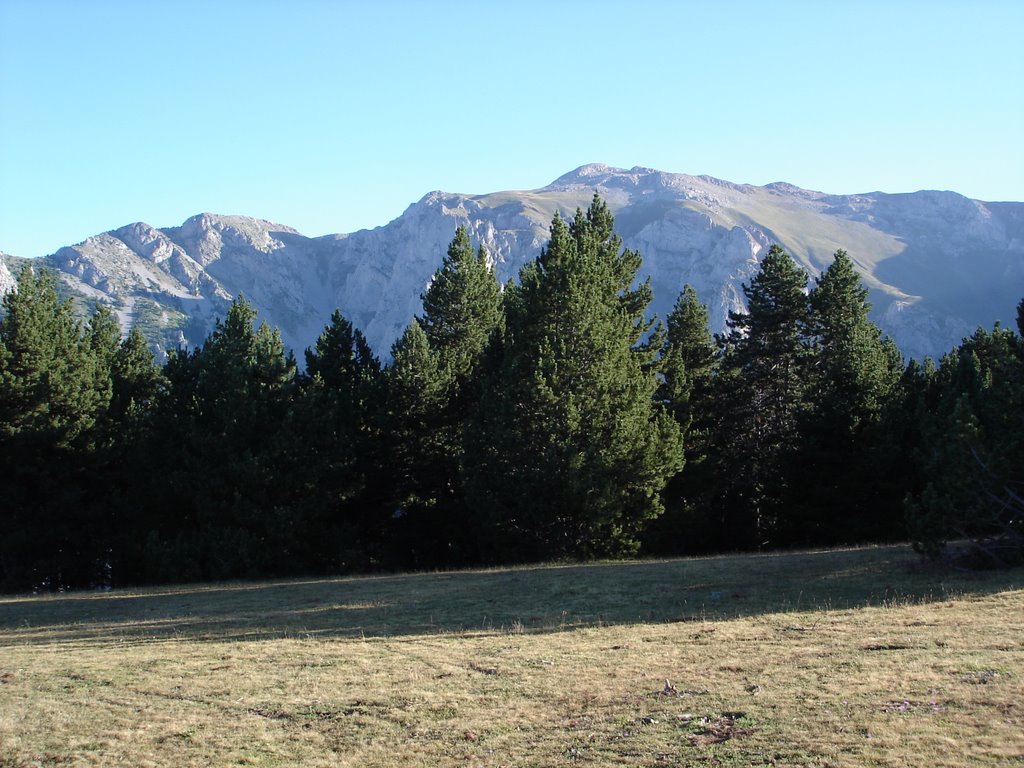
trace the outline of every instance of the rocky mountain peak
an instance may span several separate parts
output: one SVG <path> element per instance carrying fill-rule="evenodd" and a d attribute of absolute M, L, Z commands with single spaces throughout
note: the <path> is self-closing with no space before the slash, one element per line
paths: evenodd
<path fill-rule="evenodd" d="M 553 189 L 568 188 L 583 185 L 593 185 L 595 179 L 606 177 L 620 171 L 604 164 L 596 163 L 589 163 L 581 166 L 559 177 L 544 189 Z"/>
<path fill-rule="evenodd" d="M 467 225 L 475 244 L 485 245 L 503 282 L 516 277 L 521 266 L 536 256 L 547 238 L 552 214 L 586 207 L 596 190 L 609 203 L 626 246 L 643 255 L 642 277 L 650 278 L 655 297 L 652 311 L 665 318 L 684 283 L 691 283 L 708 305 L 714 332 L 723 330 L 728 313 L 743 308 L 742 284 L 750 282 L 767 247 L 778 241 L 814 277 L 827 267 L 836 248 L 850 252 L 871 292 L 875 319 L 909 356 L 941 355 L 980 325 L 1011 324 L 1024 287 L 1024 203 L 982 203 L 951 193 L 828 195 L 781 182 L 761 187 L 636 167 L 626 170 L 595 163 L 581 166 L 539 190 L 468 195 L 437 191 L 427 194 L 390 223 L 375 229 L 308 239 L 291 227 L 257 218 L 201 213 L 175 227 L 158 229 L 140 221 L 62 249 L 47 259 L 74 293 L 111 304 L 125 324 L 140 323 L 161 347 L 200 344 L 232 298 L 243 292 L 297 353 L 312 344 L 336 307 L 363 331 L 377 353 L 384 356 L 412 317 L 421 311 L 420 298 L 459 224 Z M 14 279 L 0 270 L 0 286 Z"/>
<path fill-rule="evenodd" d="M 148 224 L 140 222 L 136 222 L 109 233 L 119 239 L 133 251 L 143 255 L 155 263 L 161 263 L 171 257 L 177 247 L 164 233 Z"/>

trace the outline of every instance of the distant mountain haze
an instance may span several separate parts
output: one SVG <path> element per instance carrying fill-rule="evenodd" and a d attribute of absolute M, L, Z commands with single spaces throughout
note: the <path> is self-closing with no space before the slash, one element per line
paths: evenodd
<path fill-rule="evenodd" d="M 1024 296 L 1024 202 L 979 202 L 952 192 L 925 191 L 902 194 L 830 195 L 780 183 L 760 187 L 641 168 L 625 170 L 595 164 L 581 167 L 539 190 L 470 195 L 432 191 L 390 223 L 371 230 L 309 238 L 287 226 L 248 217 L 199 214 L 177 227 L 160 229 L 138 222 L 64 248 L 40 261 L 57 271 L 71 295 L 111 306 L 126 329 L 135 324 L 162 350 L 201 344 L 233 298 L 243 293 L 297 354 L 314 343 L 336 307 L 363 331 L 377 354 L 388 357 L 390 346 L 421 307 L 420 296 L 441 261 L 459 223 L 467 226 L 475 243 L 487 247 L 502 282 L 516 277 L 521 266 L 539 254 L 555 211 L 567 216 L 588 205 L 595 191 L 609 203 L 626 246 L 643 254 L 641 277 L 650 277 L 655 298 L 651 309 L 664 319 L 685 283 L 692 284 L 709 307 L 713 331 L 723 330 L 729 312 L 743 308 L 742 286 L 756 274 L 760 257 L 777 241 L 815 278 L 829 265 L 836 249 L 848 251 L 870 290 L 874 320 L 909 357 L 940 356 L 979 326 L 1014 325 L 1016 303 Z M 0 254 L 0 291 L 8 289 L 23 260 Z"/>

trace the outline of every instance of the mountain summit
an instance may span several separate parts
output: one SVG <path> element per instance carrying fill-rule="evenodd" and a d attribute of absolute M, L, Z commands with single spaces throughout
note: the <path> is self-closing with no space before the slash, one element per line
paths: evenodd
<path fill-rule="evenodd" d="M 502 282 L 516 276 L 520 267 L 539 253 L 555 210 L 567 216 L 588 205 L 595 191 L 609 203 L 626 246 L 641 253 L 655 293 L 654 311 L 664 318 L 685 282 L 691 283 L 709 306 L 714 331 L 722 330 L 729 312 L 743 307 L 742 284 L 750 281 L 769 245 L 778 241 L 814 278 L 829 265 L 835 249 L 848 250 L 869 288 L 876 321 L 910 357 L 942 354 L 979 326 L 1012 322 L 1016 304 L 1024 294 L 1024 203 L 985 203 L 950 192 L 926 191 L 902 194 L 830 195 L 779 182 L 761 187 L 636 167 L 628 170 L 588 163 L 541 189 L 474 195 L 431 192 L 384 227 L 309 239 L 288 226 L 248 217 L 200 214 L 173 228 L 158 229 L 141 222 L 95 236 L 45 258 L 74 294 L 111 305 L 126 326 L 137 323 L 153 342 L 165 348 L 201 343 L 231 299 L 243 292 L 267 322 L 280 327 L 284 341 L 298 352 L 312 344 L 336 307 L 363 330 L 376 352 L 383 355 L 420 308 L 420 296 L 441 260 L 459 223 L 490 251 Z M 15 272 L 17 259 L 4 257 Z"/>

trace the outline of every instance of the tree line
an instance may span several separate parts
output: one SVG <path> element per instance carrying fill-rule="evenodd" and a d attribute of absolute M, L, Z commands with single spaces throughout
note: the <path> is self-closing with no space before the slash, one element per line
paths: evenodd
<path fill-rule="evenodd" d="M 911 539 L 922 552 L 939 557 L 949 539 L 975 540 L 976 564 L 1020 562 L 1023 551 L 1024 349 L 1019 332 L 980 329 L 937 362 L 907 363 L 869 318 L 868 293 L 843 250 L 814 282 L 780 246 L 772 246 L 745 291 L 747 312 L 730 314 L 726 334 L 711 336 L 706 305 L 685 285 L 664 324 L 648 316 L 651 286 L 636 279 L 642 256 L 622 246 L 608 206 L 596 195 L 588 210 L 553 218 L 548 245 L 505 286 L 499 285 L 485 250 L 460 226 L 413 319 L 382 364 L 358 328 L 336 310 L 301 366 L 243 297 L 236 300 L 199 348 L 176 350 L 160 367 L 137 328 L 122 338 L 117 320 L 102 305 L 83 323 L 60 297 L 54 275 L 27 266 L 0 317 L 0 462 L 4 476 L 0 532 L 0 585 L 7 590 L 84 588 L 125 584 L 449 567 L 558 559 L 684 554 Z M 1024 300 L 1018 309 L 1018 329 L 1024 331 Z"/>

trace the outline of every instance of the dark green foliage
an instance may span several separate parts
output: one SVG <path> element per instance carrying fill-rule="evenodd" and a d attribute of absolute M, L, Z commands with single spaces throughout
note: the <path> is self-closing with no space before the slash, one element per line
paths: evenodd
<path fill-rule="evenodd" d="M 908 525 L 918 548 L 933 556 L 941 553 L 946 542 L 952 539 L 973 540 L 983 559 L 994 565 L 1020 561 L 1024 555 L 1024 529 L 1019 502 L 1024 475 L 1024 366 L 1021 356 L 1021 338 L 1010 330 L 997 327 L 991 332 L 980 329 L 953 351 L 944 356 L 931 382 L 930 402 L 921 415 L 921 444 L 917 455 L 920 472 L 925 479 L 923 490 L 907 499 Z"/>
<path fill-rule="evenodd" d="M 110 409 L 111 418 L 122 424 L 127 421 L 135 422 L 148 411 L 160 393 L 163 380 L 161 371 L 155 364 L 153 353 L 147 346 L 143 334 L 136 328 L 132 328 L 119 346 L 111 362 L 112 395 Z"/>
<path fill-rule="evenodd" d="M 264 324 L 254 330 L 255 310 L 241 297 L 234 302 L 200 350 L 173 354 L 165 368 L 169 392 L 160 402 L 152 436 L 151 460 L 157 460 L 166 474 L 157 481 L 151 503 L 157 513 L 147 539 L 147 570 L 141 578 L 211 579 L 289 572 L 293 551 L 301 547 L 285 470 L 288 445 L 279 429 L 284 420 L 295 371 L 295 362 L 285 356 L 279 333 Z"/>
<path fill-rule="evenodd" d="M 100 515 L 110 520 L 111 535 L 108 541 L 107 582 L 123 583 L 128 579 L 137 579 L 146 569 L 142 545 L 150 531 L 154 506 L 151 501 L 152 480 L 161 474 L 162 466 L 151 462 L 147 444 L 152 442 L 152 418 L 156 404 L 166 391 L 166 381 L 140 331 L 134 327 L 117 347 L 110 364 L 111 398 L 105 421 L 106 432 L 102 454 L 102 471 L 97 474 L 97 483 L 91 495 Z"/>
<path fill-rule="evenodd" d="M 878 423 L 865 430 L 864 436 L 867 464 L 863 470 L 867 475 L 865 492 L 877 495 L 878 504 L 869 503 L 859 510 L 858 519 L 862 518 L 873 526 L 876 539 L 906 540 L 908 533 L 904 511 L 905 500 L 908 494 L 919 494 L 925 481 L 915 457 L 922 444 L 922 423 L 927 413 L 934 408 L 934 386 L 935 365 L 929 357 L 922 362 L 911 360 L 898 378 L 881 412 Z"/>
<path fill-rule="evenodd" d="M 121 329 L 116 317 L 104 305 L 97 305 L 84 330 L 85 341 L 93 359 L 92 373 L 93 377 L 92 389 L 102 403 L 109 404 L 113 389 L 112 368 L 121 343 Z"/>
<path fill-rule="evenodd" d="M 314 347 L 305 351 L 306 377 L 281 432 L 291 441 L 292 464 L 287 477 L 296 495 L 296 515 L 304 526 L 302 566 L 308 571 L 333 572 L 370 568 L 379 560 L 380 537 L 388 507 L 380 422 L 383 385 L 380 362 L 372 353 L 361 331 L 336 310 Z"/>
<path fill-rule="evenodd" d="M 683 470 L 669 481 L 664 494 L 666 513 L 651 524 L 644 541 L 645 550 L 653 553 L 670 554 L 708 550 L 710 536 L 716 535 L 702 520 L 708 502 L 707 489 L 711 481 L 707 459 L 713 412 L 712 394 L 713 374 L 717 362 L 715 345 L 709 328 L 707 306 L 700 302 L 693 286 L 685 285 L 667 319 L 665 343 L 660 362 L 662 381 L 657 395 L 678 423 L 683 436 L 684 460 Z"/>
<path fill-rule="evenodd" d="M 0 464 L 5 470 L 4 500 L 0 514 L 0 581 L 9 587 L 55 589 L 88 586 L 102 579 L 104 553 L 102 528 L 85 493 L 93 466 L 99 423 L 111 395 L 107 365 L 112 345 L 110 315 L 100 311 L 86 330 L 75 320 L 70 303 L 59 301 L 54 275 L 27 267 L 20 274 L 17 291 L 4 296 L 4 316 L 0 324 Z"/>
<path fill-rule="evenodd" d="M 388 408 L 393 464 L 399 470 L 395 501 L 396 513 L 392 528 L 392 558 L 397 562 L 420 567 L 469 563 L 479 557 L 477 517 L 467 508 L 464 491 L 465 431 L 469 415 L 479 401 L 481 366 L 486 345 L 501 333 L 503 322 L 501 290 L 482 246 L 475 254 L 466 228 L 459 226 L 443 262 L 422 297 L 424 312 L 393 349 L 394 363 L 388 372 Z"/>
<path fill-rule="evenodd" d="M 842 250 L 808 294 L 806 276 L 780 247 L 772 246 L 745 292 L 749 311 L 730 316 L 730 334 L 712 343 L 706 307 L 686 285 L 664 327 L 646 317 L 651 287 L 635 280 L 641 256 L 621 247 L 608 206 L 596 196 L 588 212 L 552 220 L 550 243 L 502 291 L 482 249 L 474 251 L 466 228 L 459 228 L 423 299 L 424 310 L 392 347 L 392 363 L 384 371 L 360 332 L 337 310 L 298 371 L 275 329 L 255 326 L 256 310 L 240 297 L 199 349 L 176 351 L 160 369 L 137 328 L 121 339 L 117 319 L 101 305 L 81 323 L 49 273 L 24 270 L 17 292 L 4 297 L 0 333 L 0 464 L 5 470 L 4 502 L 0 507 L 0 585 L 6 589 L 67 589 L 136 582 L 227 578 L 632 554 L 640 547 L 661 554 L 890 539 L 904 536 L 900 506 L 919 550 L 937 556 L 950 538 L 969 538 L 977 545 L 971 564 L 1004 565 L 1024 559 L 1024 346 L 1018 333 L 980 330 L 943 358 L 940 366 L 912 361 L 904 370 L 897 348 L 869 321 L 867 295 L 850 259 Z"/>
<path fill-rule="evenodd" d="M 650 327 L 643 314 L 651 299 L 649 284 L 633 285 L 641 256 L 621 247 L 609 208 L 596 196 L 586 215 L 579 210 L 571 224 L 556 215 L 551 227 L 551 239 L 538 258 L 521 271 L 519 286 L 509 290 L 505 336 L 497 369 L 480 407 L 477 428 L 488 440 L 468 456 L 473 461 L 471 487 L 476 510 L 491 517 L 497 550 L 512 558 L 618 555 L 637 551 L 639 533 L 662 512 L 660 494 L 668 478 L 679 470 L 682 460 L 679 428 L 669 414 L 655 402 L 657 347 L 642 340 Z"/>
<path fill-rule="evenodd" d="M 58 299 L 55 278 L 51 273 L 26 267 L 21 273 L 17 290 L 4 297 L 5 316 L 0 327 L 0 341 L 4 345 L 0 361 L 3 390 L 0 402 L 0 429 L 7 435 L 36 435 L 49 446 L 66 449 L 88 434 L 104 404 L 103 393 L 95 390 L 98 364 L 93 354 L 93 339 L 83 338 L 82 328 L 74 318 L 71 305 Z M 97 330 L 96 345 L 102 344 Z"/>
<path fill-rule="evenodd" d="M 436 565 L 454 554 L 448 551 L 459 543 L 462 534 L 455 524 L 458 517 L 454 508 L 460 503 L 457 455 L 451 453 L 452 446 L 446 428 L 446 412 L 451 385 L 448 369 L 440 367 L 437 353 L 431 350 L 426 333 L 415 318 L 392 347 L 392 363 L 385 371 L 387 414 L 387 455 L 393 493 L 391 560 L 419 567 Z"/>
<path fill-rule="evenodd" d="M 814 353 L 808 336 L 810 318 L 805 291 L 807 276 L 786 252 L 774 244 L 763 259 L 758 273 L 744 289 L 749 312 L 729 314 L 729 335 L 722 340 L 722 356 L 715 386 L 713 438 L 716 468 L 717 508 L 721 517 L 714 522 L 728 538 L 717 546 L 763 547 L 780 545 L 790 535 L 787 517 L 795 478 L 789 470 L 798 446 L 800 426 L 809 408 L 808 389 Z"/>
<path fill-rule="evenodd" d="M 697 526 L 708 548 L 786 546 L 887 539 L 902 535 L 898 507 L 908 481 L 900 473 L 905 455 L 893 449 L 892 438 L 902 429 L 901 440 L 913 438 L 912 428 L 897 426 L 900 413 L 893 407 L 903 362 L 897 349 L 868 318 L 867 293 L 848 255 L 841 250 L 808 295 L 805 274 L 779 246 L 771 247 L 751 285 L 744 287 L 749 312 L 730 315 L 730 334 L 721 339 L 720 361 L 712 380 L 711 397 L 700 411 L 709 414 L 706 469 L 696 484 L 704 515 Z"/>
<path fill-rule="evenodd" d="M 334 310 L 329 323 L 319 337 L 314 347 L 305 351 L 306 375 L 312 379 L 319 379 L 327 389 L 344 394 L 351 404 L 357 403 L 365 386 L 375 380 L 380 372 L 380 363 L 373 354 L 362 332 L 343 316 L 340 310 Z"/>
<path fill-rule="evenodd" d="M 817 393 L 815 398 L 821 413 L 845 435 L 855 433 L 866 424 L 875 422 L 903 366 L 898 352 L 890 340 L 883 340 L 880 329 L 867 318 L 871 308 L 866 291 L 846 251 L 836 251 L 833 263 L 817 282 L 809 297 L 811 312 L 811 328 L 818 346 L 815 382 Z"/>
<path fill-rule="evenodd" d="M 683 289 L 667 319 L 666 341 L 660 364 L 663 381 L 659 391 L 659 398 L 667 405 L 679 424 L 686 430 L 692 424 L 710 384 L 711 375 L 715 362 L 715 346 L 709 327 L 707 306 L 699 301 L 695 289 L 687 283 Z"/>
<path fill-rule="evenodd" d="M 893 396 L 903 368 L 902 357 L 893 343 L 867 318 L 871 308 L 866 291 L 847 253 L 841 249 L 809 295 L 810 331 L 815 353 L 809 375 L 809 404 L 801 430 L 800 450 L 795 455 L 794 473 L 802 473 L 806 481 L 792 501 L 791 523 L 793 541 L 818 544 L 885 539 L 901 534 L 899 500 L 902 495 L 878 480 L 890 475 L 891 456 L 885 451 L 888 438 L 882 426 L 883 411 Z"/>
<path fill-rule="evenodd" d="M 423 314 L 419 321 L 430 346 L 437 354 L 439 367 L 447 370 L 457 388 L 462 388 L 473 375 L 480 361 L 484 349 L 491 337 L 503 324 L 501 304 L 501 288 L 489 263 L 486 251 L 482 246 L 474 253 L 466 227 L 459 226 L 442 265 L 435 273 L 428 289 L 422 296 Z"/>

